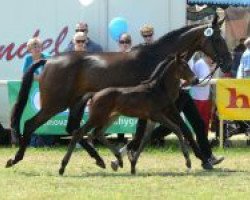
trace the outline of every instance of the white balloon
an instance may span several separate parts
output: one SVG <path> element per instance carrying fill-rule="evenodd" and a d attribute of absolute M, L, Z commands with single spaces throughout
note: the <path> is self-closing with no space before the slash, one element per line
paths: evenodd
<path fill-rule="evenodd" d="M 93 3 L 94 0 L 79 0 L 79 1 L 81 4 L 82 5 L 87 7 L 88 6 Z"/>

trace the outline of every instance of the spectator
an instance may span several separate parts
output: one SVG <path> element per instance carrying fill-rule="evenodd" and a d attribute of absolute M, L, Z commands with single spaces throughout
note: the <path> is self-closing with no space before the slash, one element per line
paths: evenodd
<path fill-rule="evenodd" d="M 23 73 L 27 72 L 27 71 L 31 65 L 37 62 L 41 59 L 45 59 L 49 58 L 49 55 L 45 53 L 42 52 L 42 42 L 38 37 L 34 37 L 27 42 L 27 48 L 29 52 L 29 53 L 24 59 L 24 63 L 22 67 L 22 69 Z M 34 133 L 33 133 L 31 137 L 31 140 L 30 145 L 34 147 L 42 146 L 47 145 L 52 145 L 54 141 L 54 137 L 52 136 L 45 136 L 47 135 L 40 136 Z M 42 66 L 36 70 L 34 74 L 34 80 L 35 80 L 39 81 L 39 77 L 44 67 L 45 66 Z"/>
<path fill-rule="evenodd" d="M 242 39 L 241 37 L 240 42 L 235 48 L 233 51 L 233 59 L 232 72 L 232 76 L 235 77 L 236 77 L 238 68 L 240 64 L 240 60 L 242 55 L 246 49 L 245 45 L 244 44 L 245 39 L 243 37 Z"/>
<path fill-rule="evenodd" d="M 205 132 L 208 136 L 209 124 L 211 116 L 211 109 L 212 109 L 211 105 L 210 92 L 211 88 L 210 84 L 206 84 L 205 86 L 193 86 L 191 89 L 191 95 L 194 100 L 194 101 L 201 116 L 205 124 Z M 201 58 L 196 61 L 191 68 L 194 73 L 199 79 L 203 79 L 207 77 L 209 75 L 211 67 L 213 66 L 213 62 L 212 59 L 207 56 L 203 55 Z"/>
<path fill-rule="evenodd" d="M 142 26 L 140 30 L 140 33 L 144 40 L 144 44 L 146 44 L 146 45 L 151 43 L 155 40 L 153 38 L 154 34 L 154 30 L 153 26 L 149 24 L 146 24 Z"/>
<path fill-rule="evenodd" d="M 23 73 L 27 72 L 27 71 L 32 64 L 37 62 L 41 59 L 45 59 L 49 57 L 49 55 L 45 53 L 42 52 L 42 44 L 41 40 L 37 37 L 30 39 L 27 43 L 27 48 L 29 53 L 24 59 L 24 63 L 22 67 L 22 71 Z M 39 76 L 41 72 L 42 71 L 44 66 L 41 66 L 40 68 L 36 70 L 34 74 L 34 78 L 35 80 L 39 80 Z"/>
<path fill-rule="evenodd" d="M 249 37 L 245 40 L 244 44 L 246 47 L 246 49 L 243 54 L 241 58 L 239 67 L 237 73 L 237 78 L 250 78 L 250 37 Z"/>
<path fill-rule="evenodd" d="M 131 35 L 127 33 L 122 33 L 119 38 L 118 45 L 119 49 L 117 50 L 120 52 L 128 52 L 130 51 L 132 46 L 132 42 Z"/>
<path fill-rule="evenodd" d="M 86 52 L 87 50 L 86 44 L 87 38 L 86 34 L 83 32 L 79 32 L 75 33 L 75 34 L 73 38 L 73 43 L 74 45 L 73 50 L 75 51 L 79 51 Z"/>
<path fill-rule="evenodd" d="M 85 33 L 87 38 L 86 42 L 86 46 L 87 52 L 93 53 L 98 52 L 103 52 L 103 51 L 102 47 L 98 44 L 96 43 L 87 36 L 88 34 L 88 27 L 87 23 L 81 22 L 79 22 L 76 26 L 75 33 L 80 32 L 81 32 Z M 68 46 L 65 51 L 70 52 L 68 51 L 73 51 L 74 49 L 74 44 L 72 40 L 68 45 Z"/>

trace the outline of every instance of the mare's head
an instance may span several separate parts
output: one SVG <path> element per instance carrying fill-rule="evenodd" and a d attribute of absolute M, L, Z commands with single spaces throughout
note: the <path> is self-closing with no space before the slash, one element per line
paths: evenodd
<path fill-rule="evenodd" d="M 219 66 L 223 72 L 229 72 L 231 68 L 232 64 L 232 58 L 227 45 L 224 39 L 221 35 L 221 31 L 220 28 L 224 21 L 224 19 L 219 21 L 218 19 L 218 15 L 216 15 L 213 20 L 212 24 L 206 25 L 205 24 L 203 29 L 201 29 L 202 33 L 200 34 L 201 38 L 201 41 L 199 41 L 199 45 L 200 50 L 213 59 L 213 61 L 217 63 L 217 66 Z"/>

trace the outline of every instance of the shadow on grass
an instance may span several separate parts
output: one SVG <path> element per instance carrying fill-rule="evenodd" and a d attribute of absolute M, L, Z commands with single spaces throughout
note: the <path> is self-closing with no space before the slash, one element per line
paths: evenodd
<path fill-rule="evenodd" d="M 250 171 L 239 170 L 235 169 L 221 168 L 217 168 L 210 171 L 200 170 L 198 170 L 187 172 L 139 172 L 135 175 L 133 175 L 128 172 L 129 173 L 123 172 L 107 172 L 103 171 L 97 172 L 83 172 L 82 174 L 78 175 L 67 174 L 67 170 L 63 176 L 61 176 L 58 174 L 52 173 L 36 172 L 28 172 L 24 171 L 20 172 L 21 171 L 15 173 L 17 173 L 24 176 L 31 177 L 46 176 L 51 177 L 55 177 L 74 178 L 78 178 L 99 177 L 132 177 L 130 178 L 143 177 L 157 176 L 168 177 L 181 177 L 185 176 L 204 177 L 223 177 L 230 176 L 234 175 L 238 173 L 243 173 L 247 176 L 250 176 Z"/>

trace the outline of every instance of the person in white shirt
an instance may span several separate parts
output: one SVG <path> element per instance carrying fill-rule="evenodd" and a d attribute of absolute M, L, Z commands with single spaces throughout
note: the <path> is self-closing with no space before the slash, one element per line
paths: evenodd
<path fill-rule="evenodd" d="M 208 134 L 210 118 L 211 118 L 211 105 L 210 92 L 211 88 L 210 84 L 208 84 L 204 86 L 193 86 L 190 91 L 198 110 L 205 124 L 205 130 L 206 134 Z M 212 59 L 207 56 L 204 55 L 194 63 L 191 67 L 192 70 L 199 79 L 203 79 L 207 77 L 209 74 L 212 66 L 213 68 L 213 63 Z"/>

